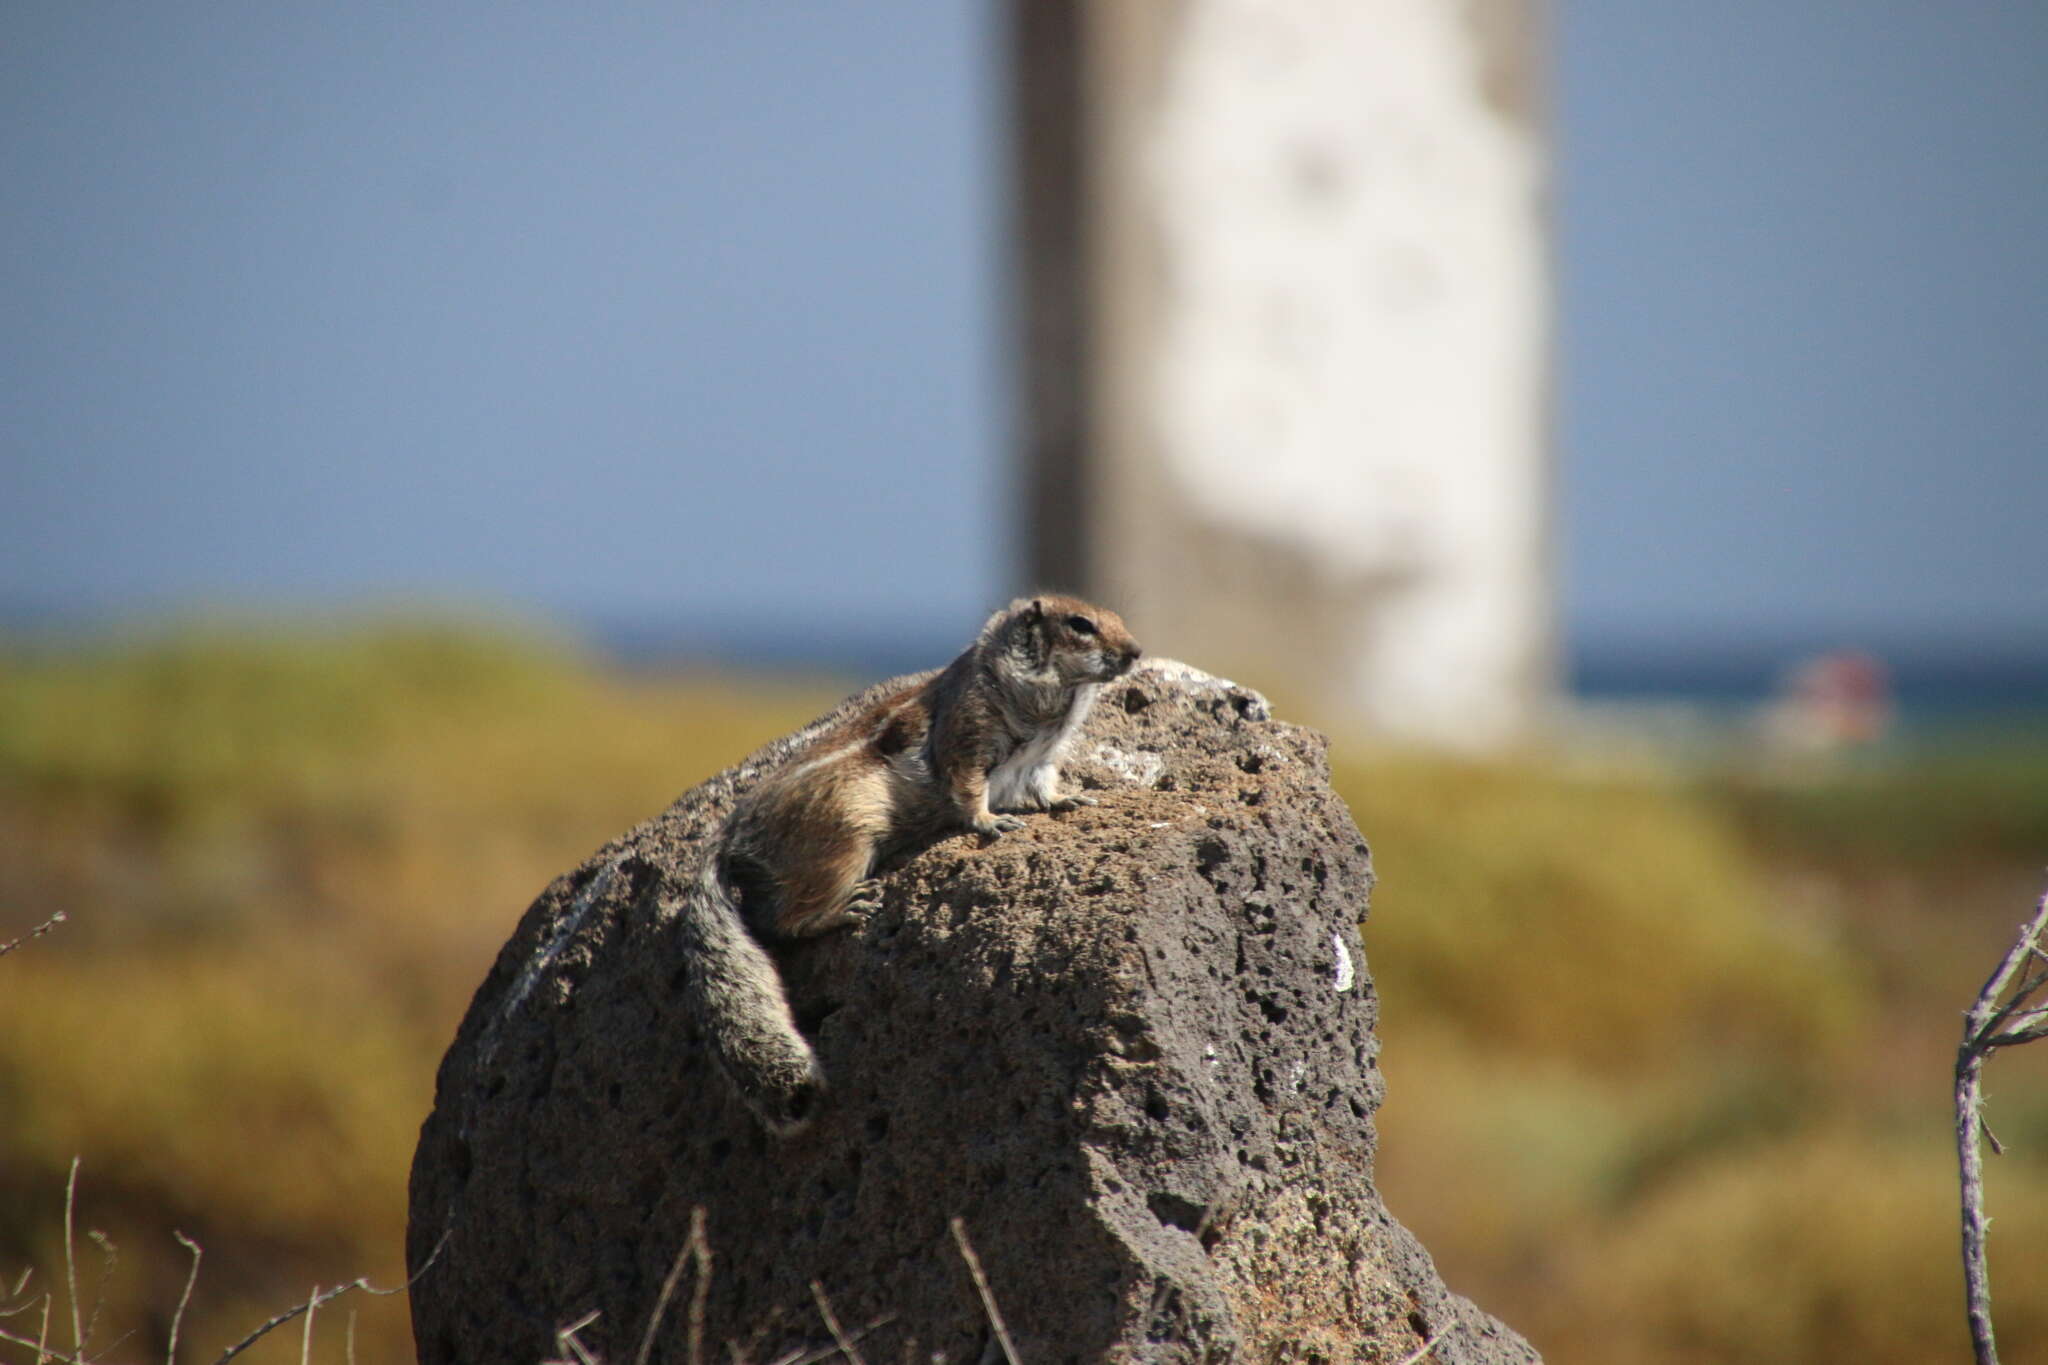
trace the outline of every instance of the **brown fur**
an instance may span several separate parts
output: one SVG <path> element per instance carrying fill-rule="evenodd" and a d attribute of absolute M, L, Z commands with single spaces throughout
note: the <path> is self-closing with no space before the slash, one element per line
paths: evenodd
<path fill-rule="evenodd" d="M 728 838 L 729 856 L 757 866 L 776 905 L 770 915 L 749 906 L 748 917 L 756 929 L 787 937 L 814 936 L 846 923 L 874 905 L 868 877 L 878 860 L 902 846 L 961 826 L 994 838 L 1022 823 L 994 815 L 989 804 L 989 773 L 1024 743 L 1058 729 L 1073 709 L 1077 692 L 1125 672 L 1141 651 L 1116 614 L 1069 597 L 1044 595 L 1017 603 L 992 617 L 973 646 L 916 692 L 882 701 L 829 732 L 749 794 L 733 817 Z M 1029 677 L 1025 650 L 1040 646 L 1049 678 Z M 1069 808 L 1077 798 L 1047 799 L 1034 803 L 1005 803 L 1007 808 Z M 1087 635 L 1067 626 L 1076 619 L 1089 623 Z"/>
<path fill-rule="evenodd" d="M 697 1013 L 740 1091 L 770 1125 L 784 1132 L 801 1124 L 821 1080 L 806 1042 L 796 1033 L 771 962 L 754 941 L 815 936 L 856 920 L 878 903 L 873 868 L 888 856 L 961 827 L 996 838 L 1024 823 L 1002 810 L 1065 810 L 1092 800 L 1057 794 L 1058 761 L 1102 683 L 1126 672 L 1142 652 L 1116 613 L 1068 597 L 1043 595 L 1017 601 L 989 618 L 973 645 L 914 690 L 892 694 L 826 730 L 740 800 L 693 898 L 683 906 L 685 926 L 699 956 Z"/>

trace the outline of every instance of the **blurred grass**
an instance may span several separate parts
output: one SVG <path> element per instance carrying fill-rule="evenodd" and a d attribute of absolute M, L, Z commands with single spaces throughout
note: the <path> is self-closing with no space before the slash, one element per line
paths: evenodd
<path fill-rule="evenodd" d="M 1382 1001 L 1389 1100 L 1380 1117 L 1380 1187 L 1453 1284 L 1522 1330 L 1554 1359 L 1599 1362 L 1926 1361 L 1965 1353 L 1948 1085 L 1963 1009 L 2027 915 L 2048 858 L 2048 770 L 2006 750 L 1764 774 L 1752 769 L 1607 773 L 1576 758 L 1481 764 L 1385 755 L 1338 765 L 1336 779 L 1373 846 L 1380 877 L 1366 939 Z M 2001 1054 L 1988 1117 L 2012 1152 L 1992 1173 L 1994 1307 L 2007 1362 L 2048 1359 L 2048 1056 Z"/>
<path fill-rule="evenodd" d="M 1380 879 L 1370 948 L 1391 974 L 1382 991 L 1457 1008 L 1444 1016 L 1470 1046 L 1489 1046 L 1506 1037 L 1521 1051 L 1566 1058 L 1611 1074 L 1637 1074 L 1645 1055 L 1688 1065 L 1703 1054 L 1732 1055 L 1767 1046 L 1822 1066 L 1856 1030 L 1864 1004 L 1852 964 L 1821 940 L 1770 918 L 1760 879 L 1724 823 L 1648 779 L 1594 780 L 1561 774 L 1556 768 L 1389 757 L 1368 766 L 1340 765 L 1337 782 L 1373 846 Z"/>
<path fill-rule="evenodd" d="M 1964 1350 L 1946 1087 L 1961 1010 L 2027 910 L 2048 851 L 2048 754 L 2038 733 L 1800 772 L 1599 770 L 1576 757 L 1488 763 L 1361 753 L 1336 768 L 1381 873 L 1366 941 L 1383 1008 L 1390 1100 L 1381 1117 L 1381 1186 L 1451 1280 L 1563 1362 L 1957 1359 Z M 547 881 L 708 774 L 822 709 L 836 689 L 716 679 L 631 680 L 600 673 L 557 642 L 500 631 L 400 622 L 314 630 L 190 629 L 67 651 L 0 650 L 0 940 L 63 908 L 72 920 L 0 966 L 0 1270 L 60 1270 L 64 1173 L 80 1154 L 79 1226 L 104 1228 L 123 1248 L 100 1341 L 136 1330 L 122 1355 L 156 1358 L 186 1267 L 173 1227 L 209 1247 L 184 1339 L 205 1359 L 317 1283 L 398 1279 L 406 1169 L 441 1049 L 515 917 Z M 1990 1118 L 2012 1153 L 1991 1170 L 1993 1284 L 2007 1361 L 2048 1360 L 2048 1054 L 1993 1061 Z M 409 1358 L 403 1299 L 357 1300 L 359 1359 Z M 345 1306 L 324 1310 L 319 1352 L 336 1359 Z M 296 1328 L 275 1334 L 250 1359 L 295 1359 Z"/>
<path fill-rule="evenodd" d="M 72 1155 L 82 1155 L 77 1228 L 103 1228 L 122 1249 L 100 1342 L 134 1330 L 128 1354 L 158 1358 L 187 1265 L 173 1228 L 208 1247 L 184 1337 L 206 1359 L 312 1288 L 363 1276 L 398 1283 L 407 1167 L 442 1048 L 519 912 L 550 879 L 699 780 L 818 711 L 831 690 L 719 678 L 660 684 L 607 677 L 550 640 L 432 623 L 392 622 L 316 629 L 196 628 L 85 649 L 0 652 L 0 940 L 63 910 L 69 922 L 0 963 L 0 1277 L 26 1265 L 62 1272 L 62 1191 Z M 338 1340 L 349 1308 L 359 1311 L 359 1359 L 411 1358 L 402 1297 L 335 1305 L 322 1336 Z M 297 1359 L 297 1329 L 268 1338 L 249 1359 Z M 95 1252 L 79 1268 L 88 1285 L 98 1272 Z"/>
<path fill-rule="evenodd" d="M 1772 780 L 1738 770 L 1715 777 L 1708 794 L 1761 846 L 1781 856 L 1824 861 L 1873 858 L 1922 870 L 1964 870 L 1989 862 L 2039 863 L 2048 849 L 2048 725 L 2015 716 L 1995 727 L 1949 724 L 1905 746 L 1890 758 L 1810 771 L 1781 773 Z"/>

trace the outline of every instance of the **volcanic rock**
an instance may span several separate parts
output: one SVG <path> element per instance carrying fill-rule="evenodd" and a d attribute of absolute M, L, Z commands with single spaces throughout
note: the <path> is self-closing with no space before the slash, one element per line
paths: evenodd
<path fill-rule="evenodd" d="M 1445 1288 L 1422 1247 L 1387 1212 L 1373 1186 L 1377 1003 L 1359 934 L 1372 881 L 1368 848 L 1329 781 L 1323 737 L 1273 719 L 1258 694 L 1165 660 L 1105 687 L 1065 772 L 1100 805 L 1042 816 L 996 842 L 950 835 L 884 869 L 885 904 L 858 927 L 776 950 L 800 1024 L 814 1042 L 830 1088 L 815 1123 L 795 1138 L 771 1138 L 738 1101 L 684 1015 L 688 962 L 662 907 L 675 904 L 737 795 L 816 728 L 781 740 L 695 789 L 546 888 L 502 951 L 445 1058 L 412 1169 L 408 1254 L 414 1267 L 434 1258 L 410 1295 L 421 1365 L 573 1359 L 557 1332 L 606 1362 L 785 1361 L 847 1341 L 869 1361 L 1001 1361 L 996 1313 L 1022 1361 L 1399 1361 L 1433 1340 L 1438 1365 L 1536 1360 L 1521 1338 Z M 682 1256 L 697 1215 L 709 1257 Z M 922 679 L 886 682 L 849 706 Z"/>

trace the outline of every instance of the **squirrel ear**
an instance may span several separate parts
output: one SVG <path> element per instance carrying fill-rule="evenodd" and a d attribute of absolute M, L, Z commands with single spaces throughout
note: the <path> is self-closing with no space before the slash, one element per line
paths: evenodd
<path fill-rule="evenodd" d="M 1040 598 L 1035 598 L 1030 602 L 1029 613 L 1033 619 L 1042 619 L 1045 614 L 1044 601 Z"/>

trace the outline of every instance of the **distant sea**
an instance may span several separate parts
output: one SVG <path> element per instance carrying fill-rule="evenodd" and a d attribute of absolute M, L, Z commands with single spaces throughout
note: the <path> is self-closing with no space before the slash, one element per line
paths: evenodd
<path fill-rule="evenodd" d="M 2048 644 L 1896 640 L 1882 646 L 1858 639 L 1779 638 L 1729 641 L 1711 649 L 1642 648 L 1638 645 L 1583 644 L 1571 651 L 1566 682 L 1580 718 L 1614 732 L 1655 737 L 1667 749 L 1715 754 L 1753 746 L 1772 732 L 1767 717 L 1795 667 L 1822 654 L 1853 650 L 1878 662 L 1888 683 L 1892 722 L 1872 756 L 2000 754 L 2023 762 L 2048 751 Z"/>
<path fill-rule="evenodd" d="M 1750 634 L 1732 630 L 1712 642 L 1605 638 L 1571 640 L 1563 655 L 1562 680 L 1570 695 L 1597 707 L 1679 703 L 1718 715 L 1735 715 L 1769 703 L 1794 667 L 1823 652 L 1857 649 L 1883 666 L 1901 717 L 1914 726 L 1995 722 L 2010 715 L 2048 723 L 2048 620 L 2031 639 L 1994 639 L 1960 633 L 1949 639 Z M 484 624 L 535 624 L 542 633 L 565 634 L 599 657 L 638 672 L 706 666 L 746 671 L 807 671 L 853 683 L 938 666 L 962 648 L 964 633 L 943 623 L 881 619 L 806 622 L 798 618 L 722 619 L 586 615 L 570 618 L 527 617 L 485 610 L 474 614 Z M 0 638 L 50 643 L 109 634 L 144 633 L 185 619 L 218 619 L 206 613 L 127 616 L 0 607 Z M 467 612 L 429 608 L 419 611 L 252 612 L 245 619 L 258 623 L 424 614 L 462 621 Z"/>
<path fill-rule="evenodd" d="M 1886 673 L 1900 719 L 1911 727 L 2048 726 L 2048 628 L 2040 641 L 2023 644 L 1911 640 L 1875 644 L 1853 638 L 1795 637 L 1735 639 L 1707 648 L 1606 641 L 1576 642 L 1565 652 L 1562 680 L 1571 696 L 1597 708 L 1679 705 L 1727 720 L 1755 711 L 1777 697 L 1790 670 L 1820 653 L 1854 649 L 1874 657 Z M 780 622 L 774 628 L 701 622 L 666 626 L 640 622 L 585 623 L 585 638 L 596 651 L 633 669 L 660 669 L 692 664 L 768 670 L 808 670 L 859 681 L 937 666 L 962 648 L 963 640 L 940 630 L 847 623 L 809 628 Z"/>
<path fill-rule="evenodd" d="M 1704 704 L 1755 705 L 1777 696 L 1790 670 L 1822 653 L 1851 650 L 1873 657 L 1887 675 L 1894 700 L 1901 710 L 1921 714 L 2048 711 L 2048 629 L 2042 640 L 2022 644 L 1980 643 L 1973 645 L 1907 640 L 1881 645 L 1851 638 L 1758 639 L 1729 641 L 1710 649 L 1646 647 L 1640 644 L 1580 643 L 1568 652 L 1566 683 L 1574 695 L 1601 700 L 1659 697 L 1694 699 Z"/>

